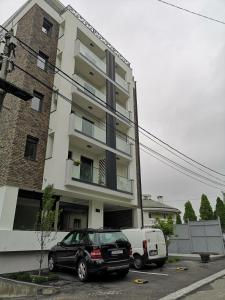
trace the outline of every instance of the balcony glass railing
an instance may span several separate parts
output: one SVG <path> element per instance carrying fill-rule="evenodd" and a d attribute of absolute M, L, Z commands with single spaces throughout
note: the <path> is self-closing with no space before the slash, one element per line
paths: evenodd
<path fill-rule="evenodd" d="M 121 76 L 116 73 L 115 76 L 116 82 L 123 88 L 127 91 L 128 91 L 128 84 Z"/>
<path fill-rule="evenodd" d="M 117 176 L 117 190 L 123 191 L 128 193 L 132 193 L 133 186 L 132 185 L 132 180 L 125 177 Z"/>
<path fill-rule="evenodd" d="M 73 165 L 72 168 L 72 179 L 79 180 L 86 183 L 95 184 L 100 185 L 105 187 L 106 185 L 106 180 L 105 171 L 94 167 L 88 170 L 82 171 L 82 167 L 81 165 L 77 166 Z M 124 177 L 118 176 L 117 177 L 117 190 L 129 193 L 132 193 L 132 180 L 129 179 Z"/>
<path fill-rule="evenodd" d="M 83 91 L 83 92 L 95 100 L 102 102 L 101 101 L 101 100 L 105 102 L 106 102 L 106 95 L 105 95 L 100 91 L 97 89 L 91 84 L 83 79 L 79 76 L 75 74 L 74 73 L 73 78 L 74 80 L 80 84 L 76 86 L 79 87 L 77 88 Z"/>
<path fill-rule="evenodd" d="M 125 140 L 118 136 L 116 138 L 116 146 L 117 150 L 121 151 L 129 155 L 131 155 L 131 144 L 129 143 Z"/>
<path fill-rule="evenodd" d="M 72 178 L 75 179 L 88 183 L 100 185 L 105 186 L 105 174 L 100 169 L 93 167 L 92 169 L 84 171 L 82 171 L 82 166 L 77 166 L 73 165 L 72 170 Z"/>
<path fill-rule="evenodd" d="M 79 53 L 83 56 L 89 61 L 100 69 L 104 72 L 106 72 L 106 65 L 103 60 L 102 60 L 89 49 L 83 44 L 78 40 L 77 41 L 78 45 L 79 43 Z"/>
<path fill-rule="evenodd" d="M 128 111 L 123 107 L 117 103 L 116 104 L 116 110 L 118 113 L 118 115 L 122 117 L 123 116 L 127 117 L 126 118 L 126 119 L 130 119 L 130 112 Z"/>
<path fill-rule="evenodd" d="M 75 115 L 74 124 L 74 130 L 78 131 L 101 142 L 106 143 L 106 130 L 97 126 L 93 123 L 84 118 L 78 117 L 80 116 Z"/>

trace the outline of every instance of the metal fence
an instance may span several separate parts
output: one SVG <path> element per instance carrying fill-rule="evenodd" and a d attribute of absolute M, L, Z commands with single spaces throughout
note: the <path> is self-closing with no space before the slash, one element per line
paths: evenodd
<path fill-rule="evenodd" d="M 225 251 L 223 237 L 219 218 L 218 220 L 199 221 L 193 222 L 189 222 L 186 224 L 179 224 L 175 225 L 174 232 L 174 236 L 170 240 L 169 248 L 168 249 L 169 253 L 186 254 L 190 254 L 196 252 L 205 252 L 221 254 L 225 254 Z"/>

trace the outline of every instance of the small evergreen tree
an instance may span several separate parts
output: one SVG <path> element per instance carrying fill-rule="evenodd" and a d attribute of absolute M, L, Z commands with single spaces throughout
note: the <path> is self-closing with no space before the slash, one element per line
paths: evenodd
<path fill-rule="evenodd" d="M 46 247 L 50 241 L 55 239 L 56 231 L 53 235 L 54 229 L 54 223 L 57 212 L 54 207 L 55 203 L 55 199 L 53 197 L 53 187 L 50 185 L 44 189 L 44 191 L 42 199 L 42 210 L 37 214 L 36 233 L 37 239 L 40 245 L 39 267 L 39 275 L 41 275 L 42 271 L 42 267 L 44 256 L 44 251 Z"/>
<path fill-rule="evenodd" d="M 201 199 L 201 203 L 199 211 L 200 212 L 200 216 L 201 220 L 213 220 L 214 218 L 214 216 L 212 208 L 210 203 L 206 195 L 204 194 L 202 194 Z"/>
<path fill-rule="evenodd" d="M 176 224 L 182 224 L 182 220 L 181 219 L 180 214 L 177 213 L 176 216 Z"/>
<path fill-rule="evenodd" d="M 216 204 L 216 208 L 214 214 L 215 219 L 219 217 L 220 219 L 222 230 L 224 230 L 225 228 L 225 206 L 223 202 L 220 198 L 221 197 L 217 197 Z"/>
<path fill-rule="evenodd" d="M 184 222 L 186 223 L 189 221 L 187 220 L 192 221 L 197 221 L 197 217 L 190 201 L 187 201 L 185 204 L 185 210 L 183 218 Z"/>

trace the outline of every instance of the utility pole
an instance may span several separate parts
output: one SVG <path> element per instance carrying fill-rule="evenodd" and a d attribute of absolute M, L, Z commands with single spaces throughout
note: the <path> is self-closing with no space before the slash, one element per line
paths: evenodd
<path fill-rule="evenodd" d="M 0 112 L 1 112 L 3 105 L 4 99 L 7 93 L 13 94 L 14 95 L 25 101 L 31 100 L 33 96 L 24 90 L 7 81 L 7 74 L 13 71 L 14 67 L 13 61 L 15 57 L 16 41 L 15 36 L 14 38 L 13 28 L 5 33 L 5 43 L 3 51 L 4 52 L 0 54 Z"/>
<path fill-rule="evenodd" d="M 15 41 L 13 37 L 13 30 L 9 30 L 11 31 L 6 32 L 5 37 L 5 43 L 3 52 L 1 55 L 1 63 L 0 78 L 6 80 L 8 72 L 10 72 L 13 70 L 12 59 L 15 58 L 15 51 L 16 45 Z M 3 104 L 4 99 L 6 94 L 6 92 L 4 89 L 0 89 L 0 111 L 1 111 Z"/>

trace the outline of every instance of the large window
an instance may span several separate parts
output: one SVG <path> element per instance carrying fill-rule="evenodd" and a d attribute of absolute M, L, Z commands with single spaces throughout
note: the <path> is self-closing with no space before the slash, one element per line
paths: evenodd
<path fill-rule="evenodd" d="M 14 230 L 35 230 L 35 227 L 39 210 L 40 210 L 41 200 L 37 199 L 32 199 L 23 197 L 19 197 L 17 201 L 16 211 L 15 215 L 14 226 Z"/>
<path fill-rule="evenodd" d="M 36 160 L 37 152 L 38 139 L 34 137 L 28 136 L 27 137 L 25 149 L 25 152 L 24 157 L 27 159 L 32 160 Z"/>
<path fill-rule="evenodd" d="M 35 91 L 34 91 L 32 100 L 31 101 L 31 107 L 33 110 L 41 112 L 42 108 L 43 99 L 43 95 Z"/>
<path fill-rule="evenodd" d="M 37 62 L 37 66 L 43 70 L 47 70 L 47 66 L 49 57 L 42 52 L 40 50 L 38 55 Z"/>

